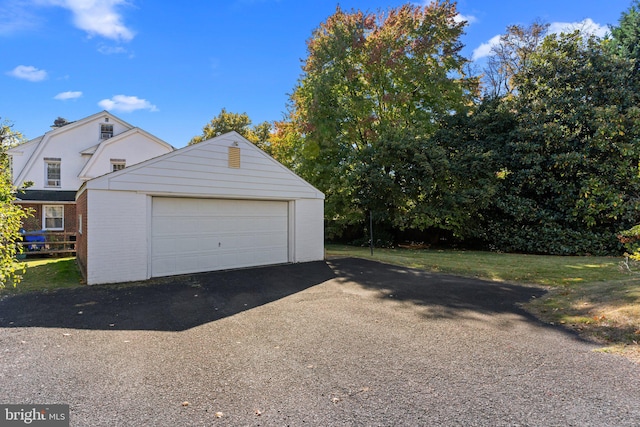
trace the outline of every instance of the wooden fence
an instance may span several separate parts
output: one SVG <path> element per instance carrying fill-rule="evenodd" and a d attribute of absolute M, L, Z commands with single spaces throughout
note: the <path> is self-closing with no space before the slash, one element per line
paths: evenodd
<path fill-rule="evenodd" d="M 18 243 L 23 247 L 23 254 L 63 254 L 76 255 L 76 232 L 56 232 L 36 231 L 34 232 L 27 232 L 23 233 L 23 241 Z"/>

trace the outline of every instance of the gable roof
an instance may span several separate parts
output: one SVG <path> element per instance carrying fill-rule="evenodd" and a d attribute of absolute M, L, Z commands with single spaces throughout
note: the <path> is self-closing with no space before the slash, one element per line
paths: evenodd
<path fill-rule="evenodd" d="M 84 179 L 88 178 L 87 173 L 95 163 L 105 149 L 110 145 L 116 144 L 130 136 L 136 134 L 141 134 L 159 144 L 164 146 L 171 151 L 175 150 L 174 147 L 142 129 L 136 127 L 102 141 L 98 144 L 80 152 L 80 154 L 90 154 L 92 155 L 78 175 L 79 178 Z"/>
<path fill-rule="evenodd" d="M 97 119 L 105 117 L 118 122 L 125 127 L 131 129 L 133 126 L 106 111 L 102 111 L 82 119 L 54 129 L 45 133 L 45 134 L 26 143 L 24 145 L 36 142 L 38 145 L 13 182 L 18 183 L 25 181 L 26 175 L 40 157 L 40 155 L 46 145 L 52 136 L 64 133 Z M 19 145 L 13 148 L 14 152 L 20 152 L 19 148 L 23 145 Z"/>
<path fill-rule="evenodd" d="M 21 155 L 24 153 L 25 149 L 30 147 L 32 145 L 36 145 L 44 138 L 44 134 L 40 136 L 30 140 L 17 145 L 8 149 L 7 152 L 8 154 L 13 155 L 17 154 Z"/>
<path fill-rule="evenodd" d="M 312 198 L 324 199 L 324 194 L 246 139 L 234 131 L 160 156 L 120 170 L 86 181 L 78 191 L 77 196 L 87 189 L 119 190 L 143 192 L 154 195 L 178 195 L 197 197 L 270 198 L 279 199 Z M 238 147 L 241 151 L 240 168 L 229 168 L 229 147 Z"/>

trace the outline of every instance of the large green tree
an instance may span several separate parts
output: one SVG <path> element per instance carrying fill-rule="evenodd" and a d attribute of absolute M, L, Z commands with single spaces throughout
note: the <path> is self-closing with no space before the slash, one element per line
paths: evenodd
<path fill-rule="evenodd" d="M 227 112 L 224 107 L 219 114 L 203 127 L 202 134 L 193 137 L 189 143 L 191 145 L 201 142 L 232 131 L 237 132 L 261 148 L 265 148 L 268 144 L 272 127 L 269 122 L 264 122 L 252 127 L 252 121 L 246 113 L 239 113 Z"/>
<path fill-rule="evenodd" d="M 3 120 L 0 124 L 0 288 L 10 285 L 14 286 L 21 281 L 21 274 L 24 270 L 24 266 L 17 263 L 15 258 L 17 254 L 22 252 L 22 248 L 16 244 L 21 239 L 20 230 L 22 219 L 28 215 L 21 207 L 14 204 L 15 198 L 15 189 L 12 185 L 9 161 L 6 150 L 22 140 L 20 133 L 13 131 L 12 126 L 9 122 Z"/>
<path fill-rule="evenodd" d="M 529 62 L 515 78 L 518 89 L 518 96 L 503 101 L 514 115 L 517 125 L 509 134 L 505 146 L 498 147 L 496 168 L 506 172 L 491 208 L 484 212 L 486 236 L 502 250 L 562 254 L 589 253 L 613 253 L 618 247 L 615 232 L 637 223 L 640 206 L 640 177 L 638 167 L 640 156 L 640 103 L 638 87 L 630 77 L 634 66 L 633 61 L 611 53 L 600 39 L 577 32 L 548 36 L 532 55 Z"/>
<path fill-rule="evenodd" d="M 634 71 L 634 77 L 640 80 L 640 0 L 634 0 L 629 9 L 622 14 L 620 19 L 618 25 L 611 28 L 611 37 L 610 46 L 614 52 L 623 57 L 631 60 L 635 62 Z"/>
<path fill-rule="evenodd" d="M 468 106 L 477 89 L 477 81 L 464 75 L 466 60 L 459 54 L 462 47 L 460 39 L 465 23 L 456 21 L 457 12 L 454 3 L 438 1 L 423 7 L 407 5 L 381 13 L 345 12 L 340 8 L 314 31 L 308 43 L 308 56 L 304 62 L 303 73 L 292 95 L 292 119 L 301 138 L 303 163 L 298 170 L 302 175 L 326 194 L 325 212 L 329 222 L 328 235 L 338 235 L 346 225 L 362 222 L 369 211 L 373 211 L 378 221 L 400 228 L 410 227 L 423 228 L 446 222 L 437 203 L 433 203 L 439 190 L 447 187 L 446 152 L 433 145 L 429 140 L 445 117 Z"/>
<path fill-rule="evenodd" d="M 449 210 L 448 222 L 456 225 L 455 231 L 457 236 L 464 239 L 477 238 L 487 241 L 485 215 L 491 215 L 490 211 L 502 188 L 502 183 L 510 173 L 504 162 L 504 147 L 508 146 L 518 125 L 517 119 L 507 102 L 498 97 L 488 96 L 477 106 L 462 114 L 455 114 L 448 117 L 433 137 L 432 143 L 447 154 L 444 160 L 447 166 L 446 191 L 441 192 L 442 196 L 433 200 L 432 203 L 443 205 L 443 211 Z"/>

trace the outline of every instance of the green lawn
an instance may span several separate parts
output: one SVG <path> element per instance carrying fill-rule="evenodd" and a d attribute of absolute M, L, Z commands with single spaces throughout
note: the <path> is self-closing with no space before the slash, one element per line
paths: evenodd
<path fill-rule="evenodd" d="M 375 260 L 388 263 L 432 271 L 490 280 L 544 286 L 550 291 L 543 297 L 527 304 L 525 308 L 546 322 L 563 325 L 580 333 L 584 337 L 607 345 L 603 350 L 619 352 L 640 362 L 640 276 L 627 273 L 619 269 L 622 258 L 610 257 L 567 257 L 496 253 L 479 251 L 386 249 L 375 249 L 372 256 L 369 248 L 334 245 L 326 245 L 327 256 L 350 256 Z"/>
<path fill-rule="evenodd" d="M 327 256 L 344 256 L 371 259 L 387 263 L 438 272 L 497 281 L 543 286 L 550 290 L 545 296 L 529 303 L 524 307 L 546 322 L 563 325 L 577 331 L 584 337 L 607 345 L 603 350 L 621 353 L 640 362 L 640 274 L 634 275 L 622 271 L 618 266 L 623 259 L 612 257 L 567 257 L 496 253 L 479 251 L 384 249 L 375 249 L 373 257 L 368 248 L 333 245 L 326 245 Z M 82 280 L 74 258 L 43 258 L 26 260 L 27 270 L 21 283 L 15 288 L 0 289 L 0 295 L 81 286 Z"/>
<path fill-rule="evenodd" d="M 62 288 L 76 287 L 81 285 L 82 277 L 77 267 L 75 257 L 55 258 L 50 258 L 34 258 L 21 261 L 27 267 L 22 280 L 17 286 L 0 289 L 0 294 L 10 293 L 10 294 L 34 291 L 44 291 Z"/>
<path fill-rule="evenodd" d="M 565 257 L 498 253 L 478 251 L 432 250 L 384 249 L 375 249 L 372 257 L 368 248 L 333 245 L 326 245 L 326 251 L 328 255 L 356 256 L 426 270 L 494 280 L 551 286 L 557 286 L 600 281 L 612 281 L 629 279 L 629 275 L 619 271 L 620 258 L 610 257 Z"/>

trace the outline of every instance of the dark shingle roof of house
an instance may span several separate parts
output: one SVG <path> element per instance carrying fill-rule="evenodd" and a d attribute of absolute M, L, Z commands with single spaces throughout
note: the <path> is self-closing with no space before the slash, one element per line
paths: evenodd
<path fill-rule="evenodd" d="M 17 201 L 35 201 L 58 202 L 75 202 L 76 191 L 63 191 L 41 190 L 23 190 L 16 193 L 16 197 Z"/>

